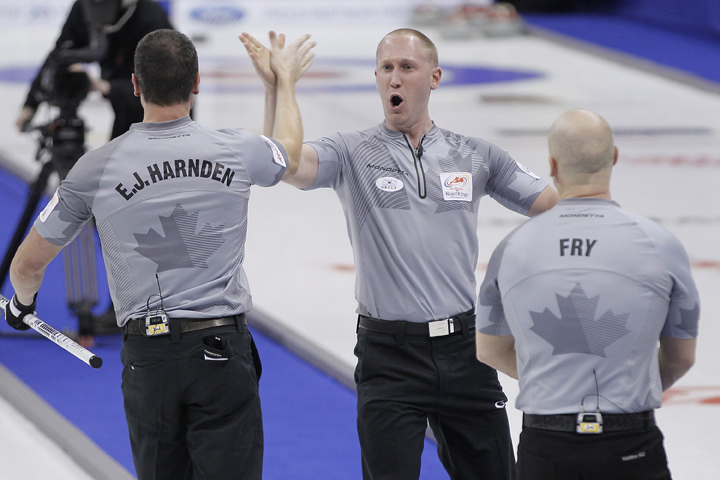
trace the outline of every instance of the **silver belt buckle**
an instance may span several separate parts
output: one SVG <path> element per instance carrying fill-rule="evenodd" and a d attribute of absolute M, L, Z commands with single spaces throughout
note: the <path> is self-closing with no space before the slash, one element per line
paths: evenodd
<path fill-rule="evenodd" d="M 455 332 L 454 320 L 452 317 L 447 319 L 437 320 L 428 323 L 429 331 L 429 336 L 432 337 L 445 336 Z"/>

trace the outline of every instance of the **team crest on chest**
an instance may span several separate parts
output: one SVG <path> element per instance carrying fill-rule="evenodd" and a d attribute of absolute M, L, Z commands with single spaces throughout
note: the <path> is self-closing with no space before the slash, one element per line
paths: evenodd
<path fill-rule="evenodd" d="M 473 197 L 472 187 L 473 187 L 471 174 L 467 172 L 452 172 L 448 173 L 441 173 L 440 176 L 444 200 L 449 201 L 464 201 L 471 202 Z"/>
<path fill-rule="evenodd" d="M 393 192 L 401 190 L 405 186 L 401 179 L 390 177 L 383 177 L 376 180 L 376 187 L 386 192 Z"/>

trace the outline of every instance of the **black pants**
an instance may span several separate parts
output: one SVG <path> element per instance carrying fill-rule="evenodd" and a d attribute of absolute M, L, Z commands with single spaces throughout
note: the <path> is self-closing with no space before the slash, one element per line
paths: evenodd
<path fill-rule="evenodd" d="M 363 476 L 366 480 L 418 480 L 420 473 L 421 456 L 428 421 L 438 442 L 438 456 L 453 480 L 504 480 L 514 478 L 514 458 L 505 406 L 506 398 L 499 383 L 495 370 L 477 361 L 475 355 L 474 331 L 452 336 L 429 338 L 407 336 L 398 342 L 395 336 L 359 329 L 355 353 L 358 359 L 355 375 L 358 391 L 358 430 L 362 452 Z"/>
<path fill-rule="evenodd" d="M 128 335 L 124 341 L 121 357 L 123 362 L 122 387 L 124 403 L 136 473 L 139 480 L 197 480 L 260 479 L 262 475 L 263 437 L 261 410 L 251 336 L 246 327 L 225 326 L 182 334 L 180 343 L 172 343 L 170 336 L 150 337 Z M 203 340 L 207 336 L 219 336 L 223 345 L 213 351 L 228 360 L 207 360 Z"/>
<path fill-rule="evenodd" d="M 671 478 L 663 445 L 663 435 L 656 426 L 647 430 L 605 433 L 596 435 L 548 431 L 531 428 L 524 428 L 520 437 L 517 468 L 518 480 L 667 480 Z"/>

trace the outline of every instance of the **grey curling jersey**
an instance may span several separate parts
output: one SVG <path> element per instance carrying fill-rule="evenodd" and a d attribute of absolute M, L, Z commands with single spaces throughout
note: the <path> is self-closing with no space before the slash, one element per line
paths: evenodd
<path fill-rule="evenodd" d="M 171 122 L 133 124 L 128 132 L 105 145 L 84 155 L 72 169 L 34 225 L 42 237 L 54 244 L 63 246 L 71 242 L 90 218 L 95 218 L 104 256 L 110 291 L 120 326 L 129 319 L 144 316 L 149 302 L 151 310 L 160 307 L 157 273 L 164 307 L 170 317 L 213 318 L 243 313 L 251 308 L 251 298 L 247 279 L 242 266 L 246 235 L 248 203 L 251 185 L 270 186 L 280 181 L 286 169 L 286 153 L 275 141 L 244 130 L 210 130 L 185 117 Z"/>
<path fill-rule="evenodd" d="M 473 308 L 476 296 L 475 270 L 478 260 L 477 218 L 481 196 L 489 195 L 511 210 L 525 214 L 547 184 L 511 158 L 506 152 L 483 140 L 465 137 L 434 126 L 423 136 L 417 156 L 405 134 L 388 129 L 384 122 L 377 126 L 361 132 L 331 135 L 309 143 L 319 154 L 319 176 L 310 188 L 333 187 L 343 206 L 357 271 L 355 295 L 359 304 L 358 313 L 386 320 L 426 321 L 455 315 Z"/>
<path fill-rule="evenodd" d="M 517 354 L 520 392 L 515 405 L 519 409 L 530 414 L 559 414 L 580 412 L 582 402 L 586 411 L 595 411 L 599 397 L 600 411 L 610 413 L 639 412 L 661 407 L 662 391 L 658 362 L 658 340 L 660 335 L 681 339 L 696 338 L 700 308 L 698 292 L 692 277 L 687 254 L 677 238 L 652 221 L 621 209 L 614 201 L 599 199 L 568 199 L 519 227 L 502 241 L 492 255 L 479 296 L 476 329 L 490 335 L 514 335 Z"/>

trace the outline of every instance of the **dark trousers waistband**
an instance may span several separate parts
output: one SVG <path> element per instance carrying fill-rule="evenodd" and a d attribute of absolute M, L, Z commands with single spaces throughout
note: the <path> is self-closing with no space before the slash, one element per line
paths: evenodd
<path fill-rule="evenodd" d="M 628 414 L 602 414 L 602 426 L 603 432 L 614 432 L 651 429 L 656 424 L 653 410 L 644 412 Z M 576 432 L 578 414 L 541 415 L 527 414 L 523 414 L 523 427 L 564 432 Z"/>
<path fill-rule="evenodd" d="M 181 334 L 184 333 L 222 326 L 233 325 L 241 326 L 247 324 L 245 314 L 211 319 L 185 318 L 168 318 L 171 336 L 174 331 Z M 145 318 L 129 319 L 124 328 L 125 335 L 136 335 L 147 336 L 146 322 Z"/>
<path fill-rule="evenodd" d="M 398 337 L 398 341 L 404 342 L 404 338 L 408 336 L 421 337 L 441 337 L 460 334 L 466 335 L 474 329 L 475 321 L 474 308 L 466 312 L 448 318 L 425 322 L 412 322 L 401 320 L 396 320 L 390 321 L 377 319 L 363 315 L 358 315 L 358 330 L 361 329 L 383 334 L 394 335 Z"/>

